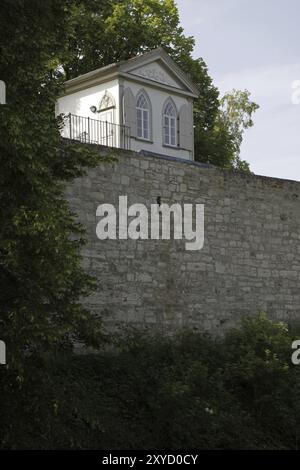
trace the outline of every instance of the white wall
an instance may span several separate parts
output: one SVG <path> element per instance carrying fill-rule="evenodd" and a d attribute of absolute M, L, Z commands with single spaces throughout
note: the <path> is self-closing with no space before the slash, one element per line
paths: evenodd
<path fill-rule="evenodd" d="M 118 79 L 116 79 L 99 85 L 64 96 L 58 99 L 57 114 L 64 113 L 66 114 L 71 113 L 81 116 L 93 118 L 93 119 L 97 118 L 97 114 L 91 112 L 89 107 L 94 106 L 98 107 L 106 89 L 114 97 L 116 104 L 116 109 L 120 108 L 119 107 Z M 115 123 L 119 124 L 119 117 L 118 113 L 115 113 Z"/>
<path fill-rule="evenodd" d="M 92 113 L 89 107 L 95 106 L 99 109 L 100 102 L 106 90 L 112 95 L 116 103 L 116 107 L 113 111 L 113 122 L 119 125 L 119 90 L 118 79 L 111 81 L 70 94 L 59 98 L 56 107 L 56 116 L 62 113 L 67 114 L 71 113 L 78 116 L 87 117 L 96 120 L 100 120 L 99 113 Z M 69 134 L 68 126 L 66 123 L 66 126 L 62 133 L 63 137 L 70 137 Z"/>
<path fill-rule="evenodd" d="M 183 104 L 189 104 L 188 98 L 175 94 L 171 94 L 167 91 L 145 85 L 140 84 L 125 80 L 124 83 L 124 89 L 130 87 L 135 97 L 141 88 L 142 88 L 146 91 L 150 99 L 152 107 L 152 142 L 149 142 L 135 138 L 131 138 L 131 149 L 135 151 L 145 150 L 166 155 L 193 160 L 192 152 L 178 148 L 175 148 L 163 146 L 162 114 L 163 106 L 167 98 L 171 96 L 177 108 L 178 113 Z"/>

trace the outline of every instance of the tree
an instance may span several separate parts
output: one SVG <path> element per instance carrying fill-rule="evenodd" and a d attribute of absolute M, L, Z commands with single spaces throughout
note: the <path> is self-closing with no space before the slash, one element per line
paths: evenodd
<path fill-rule="evenodd" d="M 178 10 L 173 0 L 76 0 L 71 3 L 69 10 L 71 29 L 69 33 L 69 44 L 67 53 L 63 59 L 63 66 L 68 80 L 99 67 L 127 59 L 161 46 L 179 63 L 187 62 L 191 65 L 190 59 L 194 44 L 194 38 L 184 36 L 182 27 L 180 26 Z"/>
<path fill-rule="evenodd" d="M 63 196 L 63 182 L 83 174 L 85 166 L 96 164 L 100 157 L 87 147 L 62 142 L 59 131 L 60 121 L 55 118 L 54 105 L 61 87 L 63 77 L 57 70 L 58 56 L 64 54 L 69 29 L 66 3 L 62 0 L 50 0 L 46 2 L 17 0 L 13 2 L 4 0 L 0 4 L 0 75 L 7 85 L 7 105 L 0 106 L 0 279 L 0 323 L 1 339 L 6 342 L 9 368 L 17 371 L 21 381 L 24 357 L 31 353 L 70 347 L 73 338 L 95 345 L 100 342 L 100 323 L 81 304 L 80 299 L 89 293 L 94 284 L 93 279 L 85 273 L 80 264 L 79 250 L 84 240 L 84 231 L 71 212 Z"/>
<path fill-rule="evenodd" d="M 256 103 L 250 100 L 250 92 L 247 90 L 244 91 L 233 89 L 231 93 L 228 93 L 223 96 L 220 102 L 221 106 L 217 122 L 217 126 L 226 129 L 231 141 L 231 165 L 237 169 L 249 171 L 249 167 L 248 163 L 240 159 L 240 149 L 243 139 L 244 130 L 253 126 L 253 114 L 259 107 Z"/>

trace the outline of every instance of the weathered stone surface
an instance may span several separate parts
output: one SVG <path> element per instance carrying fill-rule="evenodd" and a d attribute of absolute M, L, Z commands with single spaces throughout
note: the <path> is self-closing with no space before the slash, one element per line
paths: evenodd
<path fill-rule="evenodd" d="M 222 171 L 209 166 L 115 150 L 117 161 L 112 164 L 101 164 L 67 187 L 66 194 L 71 206 L 87 229 L 87 244 L 83 250 L 85 268 L 98 279 L 98 290 L 90 296 L 87 302 L 92 311 L 103 316 L 106 321 L 112 323 L 129 322 L 134 324 L 155 326 L 166 331 L 184 326 L 198 327 L 217 332 L 236 324 L 242 314 L 253 314 L 264 309 L 273 319 L 288 321 L 300 318 L 300 183 L 292 181 Z M 158 195 L 167 204 L 182 203 L 205 204 L 205 238 L 203 250 L 193 252 L 185 250 L 185 240 L 99 240 L 96 236 L 96 209 L 99 204 L 106 203 L 117 205 L 120 195 L 128 195 L 128 205 L 135 203 L 145 203 L 150 213 L 150 204 L 156 204 Z"/>

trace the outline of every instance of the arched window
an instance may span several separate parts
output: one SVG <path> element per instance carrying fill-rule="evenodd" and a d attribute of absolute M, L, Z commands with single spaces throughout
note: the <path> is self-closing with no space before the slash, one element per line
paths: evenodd
<path fill-rule="evenodd" d="M 136 106 L 137 118 L 137 137 L 146 140 L 150 140 L 150 103 L 149 99 L 144 91 L 141 91 L 137 96 Z"/>
<path fill-rule="evenodd" d="M 177 146 L 177 111 L 175 105 L 170 97 L 166 102 L 163 108 L 163 141 L 164 145 Z"/>
<path fill-rule="evenodd" d="M 115 101 L 112 95 L 106 90 L 103 97 L 102 98 L 99 107 L 99 112 L 101 112 L 101 111 L 115 107 Z"/>

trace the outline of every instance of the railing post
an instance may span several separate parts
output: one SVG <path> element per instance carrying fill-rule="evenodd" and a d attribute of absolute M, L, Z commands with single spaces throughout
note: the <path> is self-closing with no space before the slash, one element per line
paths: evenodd
<path fill-rule="evenodd" d="M 88 137 L 88 142 L 89 144 L 91 140 L 90 137 L 90 119 L 88 116 L 88 132 L 87 139 Z"/>
<path fill-rule="evenodd" d="M 108 122 L 107 121 L 105 122 L 106 126 L 106 144 L 108 147 Z"/>

